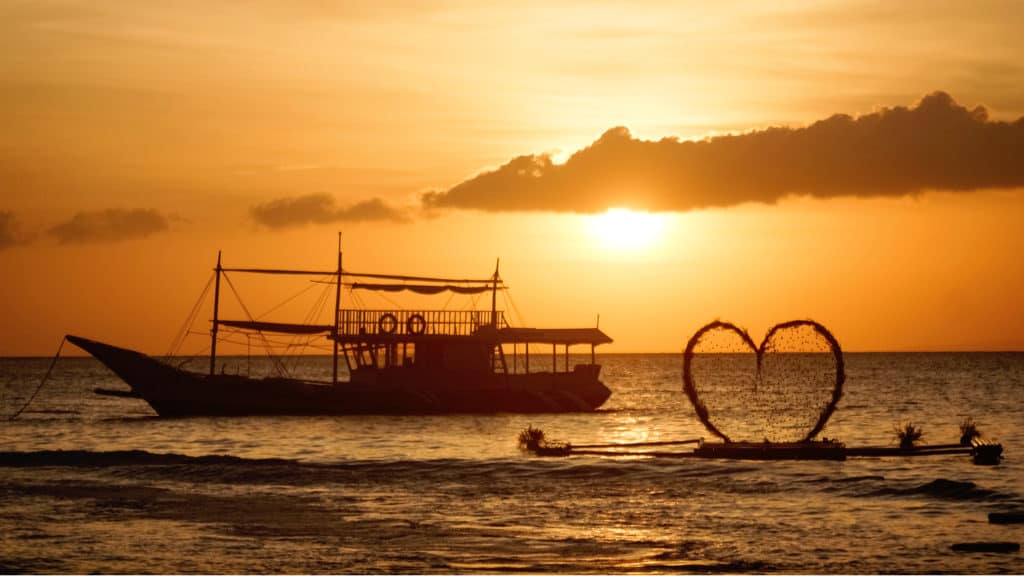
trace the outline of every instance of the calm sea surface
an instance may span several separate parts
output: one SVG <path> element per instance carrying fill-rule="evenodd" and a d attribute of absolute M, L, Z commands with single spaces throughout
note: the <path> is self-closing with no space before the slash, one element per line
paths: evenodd
<path fill-rule="evenodd" d="M 910 421 L 923 427 L 926 443 L 956 443 L 962 419 L 972 416 L 984 434 L 1004 444 L 1006 460 L 996 467 L 973 466 L 968 456 L 860 458 L 839 462 L 756 462 L 638 457 L 538 458 L 518 451 L 517 434 L 529 425 L 543 429 L 548 437 L 579 443 L 709 438 L 681 391 L 681 355 L 609 355 L 598 358 L 613 396 L 599 412 L 573 415 L 508 415 L 212 418 L 160 419 L 140 400 L 93 395 L 95 387 L 127 389 L 108 371 L 92 359 L 62 358 L 40 395 L 17 420 L 8 421 L 45 374 L 49 359 L 0 359 L 0 572 L 599 572 L 894 572 L 1023 573 L 1024 553 L 953 553 L 951 543 L 975 541 L 1024 542 L 1024 525 L 989 525 L 988 512 L 1024 509 L 1024 354 L 847 354 L 847 391 L 823 434 L 851 445 L 895 445 L 894 424 Z M 318 358 L 312 370 L 329 374 L 329 359 Z"/>

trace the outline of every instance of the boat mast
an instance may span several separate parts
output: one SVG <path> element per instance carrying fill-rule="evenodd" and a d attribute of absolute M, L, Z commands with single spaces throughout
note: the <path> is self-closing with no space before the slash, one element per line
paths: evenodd
<path fill-rule="evenodd" d="M 339 231 L 338 237 L 337 274 L 336 297 L 334 311 L 334 321 L 332 330 L 334 337 L 332 382 L 335 386 L 338 381 L 338 354 L 339 350 L 338 333 L 338 328 L 340 309 L 340 301 L 342 286 L 342 265 L 341 234 Z"/>
<path fill-rule="evenodd" d="M 220 282 L 222 270 L 221 261 L 221 251 L 218 251 L 218 255 L 217 264 L 215 269 L 216 273 L 215 292 L 214 298 L 213 319 L 211 335 L 210 376 L 215 374 L 216 351 L 218 327 L 219 296 Z"/>
<path fill-rule="evenodd" d="M 492 295 L 492 326 L 497 329 L 496 302 L 497 287 L 499 279 L 499 274 L 500 258 L 496 260 L 496 268 L 493 276 Z"/>

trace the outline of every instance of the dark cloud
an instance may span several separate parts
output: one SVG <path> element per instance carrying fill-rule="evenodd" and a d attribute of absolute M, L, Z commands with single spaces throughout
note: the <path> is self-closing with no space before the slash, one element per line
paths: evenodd
<path fill-rule="evenodd" d="M 15 232 L 15 218 L 13 212 L 0 210 L 0 250 L 15 246 L 18 242 Z"/>
<path fill-rule="evenodd" d="M 614 206 L 661 211 L 680 211 L 753 202 L 771 203 L 790 194 L 820 197 L 902 195 L 928 190 L 965 191 L 986 188 L 1024 186 L 1024 117 L 1011 123 L 991 121 L 985 108 L 966 109 L 942 91 L 925 96 L 914 108 L 896 107 L 857 117 L 838 114 L 803 128 L 775 128 L 690 142 L 668 138 L 657 141 L 635 140 L 625 127 L 612 128 L 589 146 L 573 154 L 564 164 L 554 164 L 549 155 L 519 156 L 494 171 L 484 172 L 445 191 L 431 192 L 423 195 L 424 208 L 463 208 L 496 211 L 555 211 L 598 212 Z"/>
<path fill-rule="evenodd" d="M 401 222 L 407 219 L 401 211 L 386 204 L 380 198 L 375 198 L 344 207 L 336 206 L 335 199 L 327 194 L 310 194 L 291 198 L 279 198 L 253 207 L 249 210 L 253 218 L 262 225 L 272 228 L 279 228 L 336 222 L 379 221 L 392 221 Z"/>
<path fill-rule="evenodd" d="M 76 213 L 71 219 L 49 229 L 48 233 L 56 237 L 61 244 L 83 243 L 114 242 L 145 237 L 169 229 L 168 218 L 154 209 L 108 209 L 100 211 Z"/>

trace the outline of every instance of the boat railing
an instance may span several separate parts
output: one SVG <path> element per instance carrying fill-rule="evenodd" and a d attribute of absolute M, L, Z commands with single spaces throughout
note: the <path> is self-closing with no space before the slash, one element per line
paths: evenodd
<path fill-rule="evenodd" d="M 464 310 L 460 311 L 442 310 L 396 310 L 340 309 L 338 317 L 338 335 L 346 336 L 390 334 L 399 335 L 431 335 L 464 336 L 472 335 L 482 327 L 492 325 L 492 311 Z M 508 327 L 503 311 L 494 312 L 497 316 L 497 326 L 501 328 Z"/>

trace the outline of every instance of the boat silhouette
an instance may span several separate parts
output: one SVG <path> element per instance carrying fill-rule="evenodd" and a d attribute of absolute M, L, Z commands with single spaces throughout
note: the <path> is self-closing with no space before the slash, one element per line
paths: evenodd
<path fill-rule="evenodd" d="M 595 346 L 613 341 L 598 328 L 526 328 L 509 326 L 496 304 L 496 293 L 505 287 L 496 269 L 489 278 L 474 280 L 343 271 L 340 249 L 336 271 L 222 267 L 219 254 L 216 267 L 209 371 L 190 371 L 136 351 L 70 334 L 68 340 L 93 355 L 130 386 L 131 392 L 96 390 L 100 393 L 143 398 L 160 416 L 293 414 L 297 415 L 582 412 L 596 410 L 612 393 L 599 379 L 601 365 L 596 363 Z M 334 323 L 328 324 L 305 324 L 219 318 L 220 280 L 227 273 L 328 276 L 336 286 Z M 333 344 L 332 380 L 317 381 L 280 375 L 261 378 L 216 372 L 218 333 L 221 327 L 261 333 L 323 335 Z M 351 289 L 390 292 L 491 294 L 491 310 L 421 310 L 340 308 L 343 276 Z M 551 345 L 550 363 L 530 371 L 530 345 Z M 570 366 L 570 346 L 590 345 L 590 361 Z M 339 361 L 348 366 L 349 380 L 339 380 Z"/>

